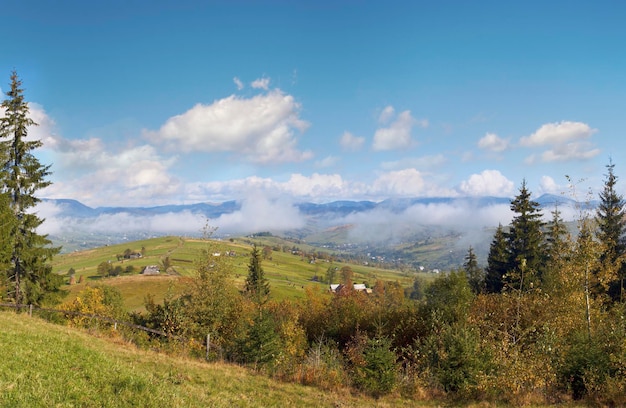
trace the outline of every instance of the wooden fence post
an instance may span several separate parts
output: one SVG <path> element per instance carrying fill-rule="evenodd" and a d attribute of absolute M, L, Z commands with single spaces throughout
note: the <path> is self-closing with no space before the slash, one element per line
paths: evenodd
<path fill-rule="evenodd" d="M 33 305 L 31 303 L 29 306 L 29 317 L 33 317 L 32 316 Z"/>
<path fill-rule="evenodd" d="M 206 347 L 206 358 L 207 362 L 209 360 L 210 342 L 210 334 L 207 334 Z"/>

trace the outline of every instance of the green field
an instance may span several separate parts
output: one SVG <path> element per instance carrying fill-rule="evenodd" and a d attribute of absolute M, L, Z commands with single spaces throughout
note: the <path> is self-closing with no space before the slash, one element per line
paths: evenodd
<path fill-rule="evenodd" d="M 119 340 L 97 338 L 79 330 L 52 324 L 27 315 L 0 311 L 0 348 L 4 351 L 0 364 L 0 407 L 136 407 L 367 407 L 416 406 L 414 402 L 390 396 L 380 400 L 374 400 L 361 396 L 353 396 L 348 392 L 330 392 L 311 387 L 279 382 L 237 366 L 220 363 L 211 363 L 174 357 L 149 351 L 142 351 Z"/>
<path fill-rule="evenodd" d="M 126 309 L 130 311 L 142 311 L 146 295 L 150 294 L 154 296 L 156 301 L 161 301 L 168 292 L 178 293 L 184 276 L 194 276 L 194 264 L 203 249 L 207 249 L 210 255 L 218 253 L 224 257 L 229 252 L 235 256 L 229 256 L 234 272 L 234 279 L 239 286 L 243 286 L 246 277 L 252 240 L 235 239 L 231 241 L 209 241 L 198 239 L 188 239 L 170 236 L 126 243 L 59 255 L 52 262 L 53 271 L 66 277 L 66 283 L 69 283 L 68 270 L 74 268 L 76 281 L 82 276 L 84 283 L 63 286 L 69 293 L 69 299 L 89 284 L 104 284 L 116 287 L 123 295 Z M 325 284 L 321 283 L 329 267 L 341 268 L 348 265 L 353 269 L 355 282 L 360 283 L 364 282 L 371 286 L 378 280 L 400 282 L 403 287 L 410 287 L 416 275 L 362 265 L 348 264 L 317 259 L 313 263 L 308 257 L 288 252 L 272 251 L 271 256 L 263 261 L 262 265 L 271 286 L 271 296 L 275 299 L 295 299 L 303 297 L 307 286 L 314 285 L 326 288 Z M 143 267 L 160 263 L 168 256 L 175 272 L 173 275 L 148 276 L 139 275 Z M 104 278 L 98 275 L 97 268 L 101 262 L 110 262 L 113 267 L 120 266 L 124 269 L 130 265 L 134 268 L 134 273 Z M 276 247 L 287 243 L 274 236 L 253 241 L 261 247 L 267 245 Z M 118 260 L 118 256 L 128 249 L 135 252 L 143 252 L 144 256 L 137 259 Z M 319 249 L 306 245 L 297 245 L 304 251 L 313 252 Z"/>

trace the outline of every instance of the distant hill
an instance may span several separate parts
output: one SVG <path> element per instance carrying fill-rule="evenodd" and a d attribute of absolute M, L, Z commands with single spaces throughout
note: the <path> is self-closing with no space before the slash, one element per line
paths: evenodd
<path fill-rule="evenodd" d="M 255 203 L 244 203 L 237 201 L 144 207 L 90 207 L 71 199 L 42 200 L 55 209 L 48 215 L 43 215 L 54 229 L 48 234 L 54 243 L 62 246 L 65 252 L 165 235 L 201 236 L 203 225 L 219 225 L 218 235 L 223 237 L 238 236 L 265 232 L 314 244 L 364 258 L 371 254 L 416 265 L 427 264 L 434 268 L 444 269 L 462 264 L 465 253 L 470 245 L 475 249 L 479 258 L 485 259 L 493 231 L 500 221 L 505 225 L 510 219 L 510 197 L 427 197 L 387 199 L 379 202 L 342 200 L 325 203 L 302 202 L 274 209 L 270 203 L 263 214 L 254 211 Z M 555 208 L 573 215 L 583 208 L 594 208 L 598 202 L 581 203 L 562 195 L 544 194 L 536 199 L 548 216 Z M 290 217 L 293 222 L 285 223 Z"/>
<path fill-rule="evenodd" d="M 486 196 L 484 197 L 434 197 L 390 199 L 378 202 L 370 201 L 353 201 L 345 200 L 322 203 L 303 202 L 294 204 L 301 213 L 308 216 L 329 215 L 338 215 L 342 216 L 379 209 L 386 209 L 395 212 L 401 212 L 415 205 L 438 205 L 442 204 L 453 205 L 464 204 L 476 207 L 486 207 L 495 205 L 510 204 L 511 198 Z M 237 201 L 227 201 L 220 203 L 199 203 L 179 205 L 167 205 L 148 207 L 99 207 L 93 208 L 71 199 L 45 199 L 41 201 L 56 205 L 59 210 L 58 217 L 83 218 L 97 217 L 104 214 L 118 214 L 123 213 L 131 215 L 153 215 L 188 212 L 205 216 L 209 218 L 216 218 L 225 214 L 230 214 L 241 209 L 241 203 Z M 555 205 L 562 206 L 572 206 L 595 207 L 598 202 L 581 203 L 567 197 L 550 194 L 544 194 L 535 200 L 545 209 L 549 209 Z"/>

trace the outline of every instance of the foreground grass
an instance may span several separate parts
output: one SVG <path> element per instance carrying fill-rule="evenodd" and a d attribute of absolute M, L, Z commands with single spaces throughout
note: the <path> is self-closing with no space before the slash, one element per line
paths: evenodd
<path fill-rule="evenodd" d="M 143 350 L 109 339 L 95 338 L 84 332 L 10 312 L 0 312 L 0 349 L 4 352 L 0 363 L 0 407 L 221 407 L 311 407 L 416 406 L 415 402 L 392 397 L 376 400 L 344 393 L 330 393 L 316 388 L 278 382 L 236 366 L 187 360 Z"/>

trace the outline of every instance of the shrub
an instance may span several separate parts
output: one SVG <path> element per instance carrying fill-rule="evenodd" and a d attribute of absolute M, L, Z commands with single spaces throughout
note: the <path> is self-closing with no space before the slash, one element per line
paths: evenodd
<path fill-rule="evenodd" d="M 308 351 L 305 361 L 302 368 L 302 382 L 307 385 L 315 385 L 326 390 L 336 390 L 347 384 L 347 376 L 344 370 L 344 363 L 336 343 L 322 338 L 314 342 L 314 343 Z"/>
<path fill-rule="evenodd" d="M 272 365 L 278 356 L 280 351 L 280 339 L 274 319 L 269 313 L 262 311 L 252 319 L 254 320 L 246 325 L 235 341 L 235 352 L 232 357 L 237 361 L 247 364 L 253 364 L 255 368 L 260 368 L 267 365 Z"/>
<path fill-rule="evenodd" d="M 390 393 L 394 388 L 397 382 L 398 372 L 398 367 L 396 361 L 396 354 L 391 348 L 391 341 L 387 337 L 379 336 L 372 338 L 367 338 L 357 334 L 349 346 L 347 351 L 352 364 L 351 376 L 354 383 L 359 389 L 372 395 L 378 397 Z"/>
<path fill-rule="evenodd" d="M 569 348 L 565 354 L 559 372 L 559 377 L 563 385 L 571 392 L 574 399 L 580 399 L 587 395 L 589 384 L 602 384 L 609 375 L 610 367 L 609 355 L 605 353 L 600 343 L 591 338 L 584 332 L 577 332 L 572 335 Z"/>
<path fill-rule="evenodd" d="M 489 354 L 481 349 L 477 331 L 460 325 L 445 326 L 441 333 L 433 333 L 426 341 L 423 348 L 423 352 L 428 358 L 428 365 L 436 380 L 446 392 L 452 392 L 465 399 L 476 398 L 477 389 L 480 377 L 491 370 L 491 359 Z"/>

